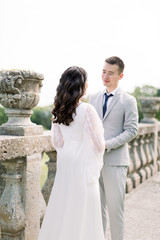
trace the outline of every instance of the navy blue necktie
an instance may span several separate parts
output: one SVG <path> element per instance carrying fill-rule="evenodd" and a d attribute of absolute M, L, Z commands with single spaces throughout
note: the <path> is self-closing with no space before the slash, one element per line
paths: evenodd
<path fill-rule="evenodd" d="M 113 96 L 113 94 L 107 95 L 105 92 L 105 97 L 104 95 L 105 99 L 103 107 L 103 118 L 107 110 L 107 102 L 109 97 Z"/>

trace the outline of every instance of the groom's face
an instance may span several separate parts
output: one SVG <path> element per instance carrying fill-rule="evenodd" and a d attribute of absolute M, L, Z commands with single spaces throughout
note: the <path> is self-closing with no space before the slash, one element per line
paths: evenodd
<path fill-rule="evenodd" d="M 102 78 L 104 86 L 106 86 L 106 88 L 112 91 L 114 89 L 118 87 L 119 80 L 123 77 L 123 73 L 121 73 L 120 74 L 118 65 L 115 64 L 113 65 L 105 62 L 103 68 L 102 74 Z"/>

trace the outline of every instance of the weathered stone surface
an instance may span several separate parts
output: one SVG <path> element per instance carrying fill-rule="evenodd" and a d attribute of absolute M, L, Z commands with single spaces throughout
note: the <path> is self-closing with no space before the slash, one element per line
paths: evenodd
<path fill-rule="evenodd" d="M 23 126 L 9 126 L 4 125 L 0 127 L 0 135 L 7 135 L 11 136 L 9 135 L 18 136 L 28 136 L 39 135 L 43 133 L 43 127 L 39 125 L 33 124 L 34 125 L 25 126 L 21 127 Z"/>
<path fill-rule="evenodd" d="M 6 174 L 2 174 L 2 178 L 5 180 L 6 184 L 0 199 L 0 224 L 2 228 L 2 239 L 17 239 L 17 240 L 21 239 L 25 225 L 25 217 L 23 201 L 22 184 L 22 179 L 21 170 L 23 163 L 23 159 L 16 159 L 13 161 L 5 161 L 2 163 L 4 166 L 6 170 Z"/>
<path fill-rule="evenodd" d="M 54 150 L 51 138 L 50 132 L 45 132 L 45 134 L 36 136 L 0 136 L 0 163 L 5 166 L 5 170 L 8 175 L 14 176 L 16 174 L 21 174 L 21 179 L 19 189 L 22 193 L 21 197 L 19 198 L 20 194 L 18 195 L 17 191 L 13 191 L 9 190 L 15 185 L 13 180 L 11 177 L 11 184 L 3 184 L 2 193 L 0 200 L 1 211 L 0 209 L 0 224 L 2 227 L 2 240 L 10 239 L 21 240 L 23 239 L 28 240 L 37 240 L 38 235 L 40 226 L 40 219 L 42 220 L 45 212 L 46 206 L 44 199 L 40 190 L 40 175 L 41 163 L 42 151 L 50 152 Z M 15 231 L 11 223 L 11 219 L 5 221 L 4 223 L 3 219 L 7 219 L 6 216 L 8 215 L 7 210 L 10 211 L 9 209 L 15 207 L 17 209 L 23 208 L 24 216 L 24 223 L 21 218 L 20 223 L 23 225 L 18 225 L 19 222 L 13 221 L 16 227 Z M 17 169 L 14 164 L 19 159 L 23 159 L 23 167 L 21 171 Z M 4 207 L 7 203 L 7 199 L 12 203 L 5 208 Z M 16 200 L 14 207 L 13 202 L 12 197 Z M 23 204 L 18 203 L 19 199 L 21 199 Z M 7 223 L 8 228 L 4 228 L 6 223 Z M 20 215 L 18 209 L 17 212 L 18 216 Z M 16 194 L 16 198 L 14 198 L 14 193 Z M 16 190 L 17 183 L 14 188 Z"/>
<path fill-rule="evenodd" d="M 140 183 L 142 183 L 147 179 L 147 175 L 145 170 L 142 168 L 138 171 L 138 173 L 140 177 Z"/>
<path fill-rule="evenodd" d="M 25 231 L 24 229 L 25 240 L 29 240 L 34 239 L 32 240 L 37 240 L 40 226 L 40 222 L 41 208 L 42 207 L 41 203 L 41 199 L 42 195 L 40 191 L 40 177 L 41 157 L 41 153 L 34 153 L 34 154 L 27 156 L 26 155 L 25 161 L 26 159 L 25 170 L 23 176 L 23 191 L 25 210 Z"/>
<path fill-rule="evenodd" d="M 8 160 L 10 159 L 14 159 L 18 157 L 23 157 L 31 155 L 34 153 L 50 152 L 54 150 L 51 138 L 50 131 L 46 131 L 43 135 L 35 136 L 1 136 L 0 134 L 0 161 Z"/>
<path fill-rule="evenodd" d="M 144 123 L 139 123 L 138 126 L 138 135 L 143 135 L 149 133 L 153 133 L 155 130 L 155 126 L 152 122 L 152 124 Z M 160 123 L 158 124 L 159 126 L 160 128 Z"/>
<path fill-rule="evenodd" d="M 18 70 L 12 70 L 10 71 L 0 71 L 0 103 L 6 108 L 5 111 L 8 117 L 8 122 L 0 126 L 0 135 L 15 135 L 19 136 L 32 135 L 38 135 L 43 133 L 43 128 L 34 124 L 30 121 L 30 117 L 32 113 L 31 109 L 37 105 L 39 101 L 39 93 L 42 86 L 43 75 L 34 72 Z"/>
<path fill-rule="evenodd" d="M 132 191 L 133 189 L 133 183 L 131 179 L 132 178 L 127 177 L 126 186 L 126 193 L 128 193 Z"/>
<path fill-rule="evenodd" d="M 43 135 L 43 130 L 42 126 L 38 126 L 30 121 L 30 117 L 32 113 L 32 108 L 36 106 L 39 100 L 39 94 L 42 84 L 43 76 L 34 72 L 17 70 L 13 70 L 9 71 L 0 71 L 0 102 L 6 109 L 5 111 L 8 117 L 8 122 L 0 126 L 0 163 L 3 167 L 0 173 L 0 180 L 3 179 L 4 183 L 0 182 L 1 193 L 0 202 L 0 220 L 2 240 L 32 240 L 37 240 L 40 226 L 40 218 L 43 217 L 46 207 L 44 199 L 40 190 L 40 179 L 41 159 L 43 151 L 52 151 L 53 149 L 50 135 Z"/>
<path fill-rule="evenodd" d="M 148 166 L 147 165 L 144 169 L 146 173 L 147 179 L 151 177 L 152 176 L 152 172 L 150 167 Z"/>
<path fill-rule="evenodd" d="M 160 97 L 140 97 L 139 100 L 140 98 L 141 105 L 141 109 L 143 113 L 144 118 L 141 121 L 141 122 L 146 123 L 154 123 L 158 120 L 156 118 L 155 120 L 155 115 L 157 111 L 158 113 L 160 102 Z"/>
<path fill-rule="evenodd" d="M 38 73 L 29 71 L 21 70 L 9 70 L 7 71 L 0 71 L 0 102 L 4 107 L 8 108 L 27 109 L 31 109 L 37 105 L 39 101 L 39 93 L 42 86 L 42 80 L 44 79 L 43 75 Z"/>
<path fill-rule="evenodd" d="M 22 202 L 22 200 L 21 196 L 22 196 L 19 182 L 21 179 L 21 175 L 8 175 L 6 174 L 2 176 L 5 178 L 6 182 L 6 186 L 1 197 L 0 208 L 0 215 L 1 217 L 0 222 L 3 226 L 3 231 L 16 233 L 20 231 L 24 228 L 25 224 L 24 220 L 25 218 Z"/>
<path fill-rule="evenodd" d="M 136 188 L 140 183 L 140 177 L 138 173 L 134 172 L 134 173 L 129 175 L 129 178 L 131 178 L 133 184 L 133 188 Z"/>

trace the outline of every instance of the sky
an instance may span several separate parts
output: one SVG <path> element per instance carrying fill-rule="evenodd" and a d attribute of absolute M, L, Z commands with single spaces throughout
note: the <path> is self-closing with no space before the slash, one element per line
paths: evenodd
<path fill-rule="evenodd" d="M 114 56 L 120 57 L 125 63 L 124 77 L 120 82 L 120 87 L 129 92 L 133 92 L 136 86 L 151 85 L 160 89 L 160 4 L 159 0 L 0 0 L 0 69 L 22 69 L 35 71 L 44 75 L 43 87 L 41 89 L 39 106 L 45 106 L 53 103 L 60 77 L 66 68 L 75 65 L 82 67 L 88 72 L 88 94 L 92 94 L 104 88 L 102 83 L 101 76 L 104 60 L 109 57 Z"/>

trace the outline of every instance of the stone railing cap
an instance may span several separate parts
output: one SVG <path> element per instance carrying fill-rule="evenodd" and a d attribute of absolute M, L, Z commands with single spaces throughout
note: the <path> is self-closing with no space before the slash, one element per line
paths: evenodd
<path fill-rule="evenodd" d="M 25 157 L 35 153 L 55 151 L 54 147 L 53 146 L 50 131 L 46 131 L 43 135 L 31 136 L 7 136 L 1 135 L 0 138 L 0 161 L 1 161 L 18 158 L 19 157 Z"/>

